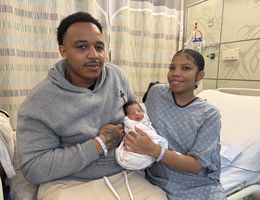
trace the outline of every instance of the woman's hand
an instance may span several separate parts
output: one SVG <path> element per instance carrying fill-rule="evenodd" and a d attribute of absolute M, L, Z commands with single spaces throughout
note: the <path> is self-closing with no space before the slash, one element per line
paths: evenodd
<path fill-rule="evenodd" d="M 161 149 L 160 145 L 154 143 L 147 134 L 140 129 L 136 127 L 135 126 L 136 133 L 132 132 L 129 133 L 125 139 L 124 143 L 125 145 L 125 150 L 137 153 L 148 155 L 153 157 L 156 159 L 160 155 Z M 174 169 L 176 169 L 196 174 L 200 172 L 202 168 L 202 167 L 198 160 L 190 155 L 186 155 L 170 150 L 167 149 L 161 161 L 170 167 Z"/>
<path fill-rule="evenodd" d="M 161 147 L 153 142 L 149 136 L 145 132 L 140 129 L 136 127 L 135 126 L 136 133 L 132 132 L 129 133 L 125 139 L 124 143 L 125 147 L 125 150 L 136 153 L 138 153 L 152 156 L 156 158 L 157 158 L 160 153 L 160 151 Z"/>

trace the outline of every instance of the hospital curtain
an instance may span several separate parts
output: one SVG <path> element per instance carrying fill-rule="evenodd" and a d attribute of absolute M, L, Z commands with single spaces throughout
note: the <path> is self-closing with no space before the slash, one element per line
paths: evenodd
<path fill-rule="evenodd" d="M 150 82 L 158 81 L 162 82 L 166 82 L 166 76 L 172 56 L 181 45 L 182 37 L 183 11 L 182 13 L 183 1 L 179 0 L 147 0 L 137 1 L 126 0 L 122 1 L 109 1 L 110 36 L 111 46 L 111 62 L 121 66 L 126 73 L 137 98 L 140 101 Z"/>
<path fill-rule="evenodd" d="M 56 40 L 56 29 L 61 19 L 68 15 L 81 10 L 88 11 L 100 21 L 104 28 L 104 34 L 105 42 L 107 42 L 108 35 L 106 29 L 106 19 L 105 15 L 99 7 L 96 1 L 86 0 L 13 0 L 0 0 L 0 109 L 6 110 L 10 115 L 10 117 L 13 128 L 16 128 L 16 116 L 18 108 L 32 87 L 36 85 L 41 80 L 46 77 L 48 69 L 61 58 L 58 51 L 58 46 Z"/>
<path fill-rule="evenodd" d="M 113 1 L 109 0 L 0 0 L 0 109 L 7 111 L 10 115 L 13 128 L 16 128 L 16 116 L 18 108 L 32 87 L 36 85 L 39 81 L 46 77 L 48 70 L 61 58 L 58 51 L 58 46 L 56 40 L 56 29 L 61 19 L 68 15 L 78 11 L 85 11 L 90 13 L 99 20 L 103 27 L 103 33 L 106 46 L 106 53 L 107 61 L 117 64 L 123 69 L 129 78 L 130 84 L 137 97 L 141 97 L 147 87 L 149 82 L 159 80 L 165 82 L 167 69 L 172 55 L 178 48 L 179 41 L 181 41 L 182 19 L 182 0 L 149 0 L 136 1 L 128 0 Z"/>

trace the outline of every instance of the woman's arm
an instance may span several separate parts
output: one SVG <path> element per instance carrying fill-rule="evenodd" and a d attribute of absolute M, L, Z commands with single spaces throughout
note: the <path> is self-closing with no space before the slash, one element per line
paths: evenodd
<path fill-rule="evenodd" d="M 140 129 L 136 128 L 136 133 L 138 134 L 132 133 L 129 134 L 125 141 L 125 148 L 127 151 L 131 151 L 137 153 L 144 154 L 152 156 L 156 159 L 160 154 L 161 150 L 161 146 L 157 144 L 154 143 L 147 134 Z M 162 162 L 174 169 L 175 169 L 192 173 L 196 174 L 200 172 L 202 168 L 202 167 L 199 161 L 194 157 L 189 155 L 185 155 L 178 152 L 172 151 L 167 149 L 164 154 L 160 162 Z"/>
<path fill-rule="evenodd" d="M 202 167 L 198 160 L 192 156 L 188 155 L 184 155 L 178 152 L 169 150 L 167 149 L 165 152 L 165 153 L 160 162 L 162 162 L 169 166 L 170 167 L 175 169 L 192 173 L 197 174 L 202 170 Z M 157 158 L 156 156 L 155 158 Z"/>

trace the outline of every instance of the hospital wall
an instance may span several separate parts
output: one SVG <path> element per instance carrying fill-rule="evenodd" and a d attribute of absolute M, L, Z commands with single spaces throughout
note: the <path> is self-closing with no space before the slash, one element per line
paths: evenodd
<path fill-rule="evenodd" d="M 189 0 L 185 0 L 185 10 L 184 41 L 191 37 L 194 30 L 194 26 L 195 22 L 198 22 L 198 27 L 202 33 L 202 37 L 205 41 L 205 47 L 202 51 L 206 62 L 205 71 L 205 78 L 203 82 L 204 89 L 225 87 L 260 88 L 260 5 L 260 1 L 250 0 L 207 0 L 203 1 Z M 213 60 L 211 56 L 215 56 Z"/>

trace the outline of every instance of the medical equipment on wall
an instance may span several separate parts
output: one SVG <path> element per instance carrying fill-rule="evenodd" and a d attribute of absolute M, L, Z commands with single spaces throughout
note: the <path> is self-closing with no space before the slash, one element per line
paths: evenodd
<path fill-rule="evenodd" d="M 198 22 L 195 22 L 195 25 L 194 30 L 191 37 L 186 41 L 184 45 L 187 50 L 187 48 L 195 50 L 199 52 L 203 52 L 202 51 L 205 46 L 205 40 L 202 35 L 202 33 L 198 28 Z"/>

